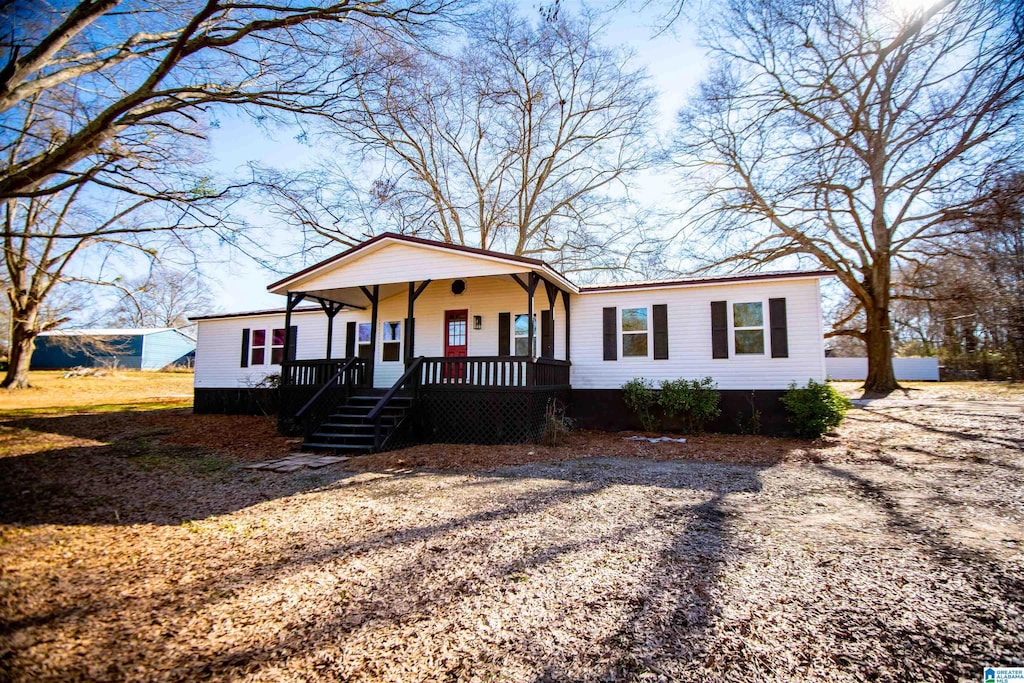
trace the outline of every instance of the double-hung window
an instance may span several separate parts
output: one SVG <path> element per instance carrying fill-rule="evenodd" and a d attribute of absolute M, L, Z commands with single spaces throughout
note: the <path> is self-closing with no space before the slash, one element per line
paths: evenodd
<path fill-rule="evenodd" d="M 734 351 L 736 355 L 763 355 L 765 351 L 764 310 L 763 302 L 754 302 L 732 303 L 732 310 Z"/>
<path fill-rule="evenodd" d="M 371 344 L 373 331 L 371 323 L 358 323 L 357 330 L 357 357 L 364 359 L 371 359 L 371 352 L 372 348 Z"/>
<path fill-rule="evenodd" d="M 284 358 L 284 348 L 286 336 L 286 330 L 282 328 L 273 329 L 271 341 L 271 364 L 279 366 Z"/>
<path fill-rule="evenodd" d="M 534 334 L 532 346 L 529 341 L 529 318 L 528 314 L 516 314 L 514 322 L 514 352 L 516 356 L 532 356 L 536 355 L 538 328 L 536 315 L 534 315 L 534 324 L 533 326 Z"/>
<path fill-rule="evenodd" d="M 250 365 L 256 366 L 265 364 L 266 360 L 266 349 L 267 335 L 266 330 L 252 330 L 252 339 L 250 353 Z"/>
<path fill-rule="evenodd" d="M 621 312 L 621 337 L 622 357 L 649 357 L 649 324 L 648 307 L 641 308 L 623 308 Z"/>
<path fill-rule="evenodd" d="M 402 334 L 400 321 L 383 322 L 382 361 L 392 362 L 401 360 L 401 352 Z"/>

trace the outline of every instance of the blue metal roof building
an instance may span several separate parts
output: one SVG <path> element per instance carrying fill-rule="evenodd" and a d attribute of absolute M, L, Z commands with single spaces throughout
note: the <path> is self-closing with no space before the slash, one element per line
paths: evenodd
<path fill-rule="evenodd" d="M 40 334 L 37 338 L 30 368 L 34 370 L 111 366 L 126 369 L 158 370 L 168 366 L 180 366 L 190 364 L 190 360 L 194 355 L 196 343 L 193 337 L 176 328 L 100 328 L 102 329 L 57 330 Z"/>

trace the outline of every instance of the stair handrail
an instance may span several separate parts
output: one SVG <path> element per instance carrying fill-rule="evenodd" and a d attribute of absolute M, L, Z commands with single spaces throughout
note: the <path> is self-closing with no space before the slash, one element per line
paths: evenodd
<path fill-rule="evenodd" d="M 378 450 L 381 446 L 380 429 L 381 427 L 380 420 L 382 412 L 398 391 L 409 381 L 411 377 L 416 376 L 418 381 L 418 376 L 424 357 L 420 356 L 413 359 L 404 373 L 381 398 L 365 418 L 367 422 L 372 422 L 374 426 L 374 451 Z"/>
<path fill-rule="evenodd" d="M 357 357 L 352 357 L 323 385 L 317 391 L 294 415 L 294 419 L 298 420 L 307 409 L 314 405 L 324 392 L 341 377 L 353 367 L 360 359 Z"/>

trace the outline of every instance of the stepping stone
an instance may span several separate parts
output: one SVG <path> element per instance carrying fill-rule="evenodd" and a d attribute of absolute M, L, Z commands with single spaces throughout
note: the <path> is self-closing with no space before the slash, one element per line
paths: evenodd
<path fill-rule="evenodd" d="M 300 463 L 293 463 L 281 464 L 272 468 L 274 472 L 283 473 L 288 473 L 296 471 L 303 468 L 305 466 Z"/>
<path fill-rule="evenodd" d="M 271 467 L 274 463 L 266 462 L 261 462 L 259 463 L 253 463 L 244 465 L 240 468 L 242 469 L 257 470 L 261 469 L 265 469 Z"/>

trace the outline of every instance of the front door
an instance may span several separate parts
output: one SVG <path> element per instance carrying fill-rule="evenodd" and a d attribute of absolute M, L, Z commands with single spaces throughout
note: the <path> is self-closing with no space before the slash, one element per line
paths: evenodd
<path fill-rule="evenodd" d="M 468 310 L 461 310 L 445 311 L 445 340 L 444 357 L 449 358 L 465 358 L 468 354 Z M 464 375 L 464 363 L 445 363 L 443 376 L 448 379 L 461 379 Z"/>

